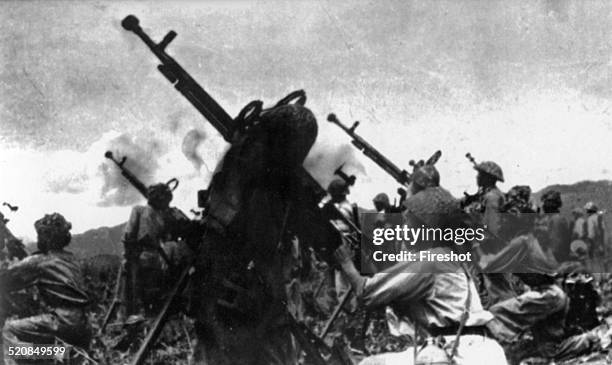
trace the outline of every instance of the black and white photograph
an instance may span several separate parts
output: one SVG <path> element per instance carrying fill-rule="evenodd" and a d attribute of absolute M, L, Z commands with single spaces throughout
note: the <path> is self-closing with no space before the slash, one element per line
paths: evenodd
<path fill-rule="evenodd" d="M 612 3 L 604 0 L 176 0 L 0 0 L 0 359 L 2 364 L 133 365 L 310 365 L 612 365 L 612 36 Z"/>

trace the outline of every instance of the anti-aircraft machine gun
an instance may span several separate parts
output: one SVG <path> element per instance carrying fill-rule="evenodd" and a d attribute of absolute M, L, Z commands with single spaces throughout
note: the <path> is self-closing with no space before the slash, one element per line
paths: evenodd
<path fill-rule="evenodd" d="M 6 248 L 6 257 L 10 260 L 16 259 L 21 260 L 29 255 L 28 254 L 22 241 L 14 236 L 6 226 L 10 219 L 6 218 L 4 214 L 0 211 L 0 258 L 5 255 L 4 251 Z M 8 207 L 11 213 L 18 211 L 19 207 L 3 201 L 2 206 Z"/>
<path fill-rule="evenodd" d="M 327 120 L 339 127 L 352 138 L 351 143 L 367 157 L 380 167 L 398 182 L 402 187 L 398 188 L 399 202 L 394 208 L 396 210 L 400 209 L 407 196 L 407 192 L 405 188 L 411 183 L 411 174 L 406 170 L 400 168 L 364 139 L 355 132 L 360 123 L 358 120 L 350 127 L 344 124 L 338 119 L 334 113 L 328 115 Z M 421 160 L 417 162 L 410 160 L 409 165 L 415 170 L 424 165 L 433 165 L 438 161 L 441 156 L 441 151 L 438 150 L 426 161 Z"/>
<path fill-rule="evenodd" d="M 135 16 L 129 15 L 122 22 L 123 28 L 136 34 L 149 48 L 162 63 L 157 68 L 169 82 L 209 121 L 227 142 L 232 143 L 240 133 L 248 130 L 251 125 L 257 121 L 262 111 L 263 102 L 257 100 L 251 102 L 245 106 L 236 118 L 232 118 L 165 50 L 168 45 L 177 35 L 174 31 L 168 32 L 161 42 L 156 43 L 144 32 Z M 294 171 L 293 182 L 293 195 L 299 198 L 298 204 L 306 209 L 304 221 L 311 219 L 324 222 L 333 231 L 332 220 L 344 220 L 346 225 L 350 227 L 352 232 L 349 236 L 356 240 L 360 239 L 361 233 L 357 226 L 352 222 L 344 218 L 341 212 L 330 210 L 323 212 L 321 203 L 328 193 L 318 183 L 303 167 Z M 182 291 L 194 270 L 192 266 L 184 270 L 139 350 L 132 364 L 142 364 L 151 346 L 159 334 L 169 314 L 168 310 L 175 296 Z M 283 105 L 292 102 L 303 105 L 306 100 L 306 94 L 302 90 L 291 93 L 276 105 Z M 323 255 L 331 256 L 336 247 L 325 245 L 314 248 Z M 313 337 L 306 334 L 306 337 Z"/>

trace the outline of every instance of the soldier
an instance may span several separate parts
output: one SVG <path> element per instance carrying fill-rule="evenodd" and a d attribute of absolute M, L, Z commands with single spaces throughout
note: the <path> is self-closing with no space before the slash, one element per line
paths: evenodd
<path fill-rule="evenodd" d="M 479 188 L 475 202 L 465 207 L 467 212 L 475 215 L 477 221 L 491 233 L 491 236 L 481 243 L 482 252 L 489 254 L 499 252 L 503 247 L 503 242 L 499 239 L 501 228 L 501 219 L 500 210 L 504 205 L 506 200 L 504 194 L 500 191 L 496 185 L 497 181 L 504 182 L 504 178 L 502 170 L 500 166 L 494 162 L 490 161 L 485 161 L 474 166 L 477 172 L 477 176 L 476 181 Z M 481 294 L 485 307 L 501 300 L 512 297 L 514 294 L 507 274 L 497 273 L 490 273 L 482 276 L 482 280 L 486 291 L 486 295 L 481 286 Z"/>
<path fill-rule="evenodd" d="M 0 286 L 2 290 L 2 296 L 11 296 L 14 292 L 34 286 L 40 295 L 40 314 L 30 317 L 7 320 L 2 331 L 4 346 L 17 346 L 21 343 L 46 344 L 54 344 L 57 338 L 74 345 L 87 348 L 91 337 L 91 333 L 84 308 L 90 302 L 85 291 L 80 265 L 74 255 L 64 249 L 70 243 L 71 237 L 71 223 L 58 213 L 54 213 L 37 220 L 34 225 L 38 236 L 38 252 L 13 265 L 0 276 Z"/>
<path fill-rule="evenodd" d="M 604 241 L 605 235 L 605 228 L 603 220 L 603 214 L 599 211 L 597 206 L 592 202 L 588 202 L 583 209 L 586 211 L 586 231 L 585 240 L 589 245 L 590 250 L 589 251 L 591 258 L 596 257 L 603 257 L 605 249 Z"/>
<path fill-rule="evenodd" d="M 208 230 L 199 253 L 193 282 L 198 287 L 194 292 L 198 301 L 195 328 L 197 336 L 193 359 L 195 364 L 298 364 L 301 352 L 308 343 L 300 340 L 300 336 L 287 312 L 285 283 L 282 276 L 285 271 L 282 248 L 287 230 L 301 225 L 299 210 L 290 200 L 292 172 L 302 164 L 316 138 L 317 130 L 316 119 L 310 110 L 300 105 L 291 104 L 274 107 L 261 116 L 261 122 L 253 126 L 243 135 L 238 135 L 223 159 L 211 182 L 203 224 Z M 299 236 L 300 232 L 293 230 Z"/>
<path fill-rule="evenodd" d="M 583 240 L 586 236 L 586 230 L 585 226 L 586 222 L 584 217 L 584 213 L 581 208 L 577 207 L 572 210 L 572 240 Z"/>
<path fill-rule="evenodd" d="M 414 171 L 411 177 L 410 191 L 411 195 L 413 195 L 427 188 L 432 187 L 439 187 L 440 181 L 440 176 L 437 170 L 434 165 L 425 165 L 420 167 Z"/>
<path fill-rule="evenodd" d="M 512 201 L 504 207 L 504 215 L 503 232 L 505 236 L 515 236 L 505 248 L 496 255 L 482 259 L 480 265 L 485 272 L 510 272 L 517 276 L 528 286 L 529 290 L 517 296 L 496 303 L 488 309 L 496 317 L 486 325 L 495 338 L 504 346 L 512 365 L 526 357 L 540 355 L 557 360 L 572 355 L 579 355 L 590 348 L 592 333 L 568 338 L 565 329 L 565 318 L 569 305 L 569 300 L 566 294 L 556 282 L 557 263 L 547 254 L 534 233 L 535 227 L 535 211 L 527 204 L 515 204 L 519 201 Z M 529 332 L 534 336 L 536 354 L 527 352 L 531 347 L 525 345 L 522 336 Z"/>
<path fill-rule="evenodd" d="M 475 206 L 471 207 L 476 213 L 482 214 L 482 224 L 487 226 L 488 231 L 498 236 L 501 228 L 501 218 L 499 212 L 505 202 L 505 198 L 503 194 L 496 185 L 497 181 L 504 182 L 503 173 L 501 167 L 494 162 L 490 161 L 485 161 L 474 166 L 477 171 L 477 176 L 476 180 L 479 188 L 478 193 L 478 198 Z M 498 251 L 502 247 L 490 247 L 494 251 Z"/>
<path fill-rule="evenodd" d="M 331 200 L 326 204 L 333 204 L 344 216 L 348 220 L 358 225 L 359 223 L 358 207 L 348 201 L 347 196 L 350 192 L 347 182 L 345 180 L 337 178 L 337 179 L 332 180 L 328 187 L 328 193 L 330 194 Z M 350 289 L 350 285 L 340 270 L 334 270 L 334 281 L 336 292 L 336 296 L 338 299 L 343 297 L 346 292 Z M 340 231 L 344 233 L 350 232 L 350 229 L 341 221 L 336 221 L 335 223 Z M 350 303 L 350 308 L 353 309 L 356 307 L 356 302 L 353 298 Z M 358 253 L 355 251 L 354 255 Z"/>
<path fill-rule="evenodd" d="M 346 218 L 354 222 L 358 222 L 358 209 L 356 205 L 352 204 L 348 201 L 347 197 L 350 193 L 348 185 L 344 180 L 340 178 L 336 178 L 330 182 L 327 190 L 331 198 L 330 203 L 335 205 L 342 213 Z"/>
<path fill-rule="evenodd" d="M 163 243 L 168 240 L 168 217 L 166 212 L 172 199 L 172 193 L 168 185 L 159 183 L 148 187 L 148 204 L 144 206 L 135 206 L 126 225 L 122 241 L 124 245 L 124 256 L 126 268 L 126 283 L 125 287 L 126 311 L 129 316 L 138 315 L 141 307 L 147 316 L 154 315 L 163 292 L 164 273 L 168 265 L 168 255 L 164 250 Z"/>
<path fill-rule="evenodd" d="M 371 308 L 390 306 L 403 322 L 411 322 L 413 326 L 409 325 L 400 327 L 417 327 L 419 335 L 425 333 L 432 337 L 442 336 L 445 341 L 444 350 L 453 355 L 454 364 L 507 364 L 502 348 L 487 333 L 485 326 L 493 317 L 488 311 L 484 310 L 477 294 L 477 290 L 468 270 L 458 262 L 448 261 L 435 263 L 423 261 L 404 262 L 396 265 L 384 273 L 379 273 L 369 278 L 360 275 L 350 258 L 351 252 L 347 246 L 343 245 L 336 252 L 336 258 L 366 307 Z M 422 186 L 432 184 L 432 180 L 425 179 L 412 184 L 412 194 L 405 202 L 406 210 L 403 214 L 406 223 L 420 226 L 423 222 L 429 227 L 458 227 L 462 224 L 455 220 L 460 214 L 459 202 L 446 190 L 438 186 Z M 421 355 L 413 347 L 403 352 L 379 354 L 364 359 L 361 364 L 414 364 Z M 433 246 L 431 253 L 447 253 L 452 250 L 446 242 L 428 242 L 428 249 Z M 447 354 L 440 354 L 439 363 L 452 363 Z M 463 328 L 458 339 L 457 335 L 459 327 Z M 458 346 L 452 349 L 455 342 Z M 401 333 L 411 335 L 415 333 Z"/>
<path fill-rule="evenodd" d="M 389 198 L 387 194 L 385 193 L 379 193 L 374 197 L 373 202 L 375 208 L 377 212 L 382 213 L 390 213 L 391 211 L 391 206 Z"/>
<path fill-rule="evenodd" d="M 542 195 L 541 200 L 543 204 L 542 208 L 544 213 L 538 225 L 543 229 L 543 234 L 539 237 L 543 246 L 551 250 L 556 260 L 559 262 L 567 261 L 569 259 L 571 234 L 569 222 L 561 215 L 560 210 L 562 205 L 561 194 L 557 191 L 551 190 Z"/>

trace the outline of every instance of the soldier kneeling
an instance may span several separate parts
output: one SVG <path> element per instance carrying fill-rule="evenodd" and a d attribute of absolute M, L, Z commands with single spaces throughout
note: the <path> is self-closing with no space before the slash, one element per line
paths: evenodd
<path fill-rule="evenodd" d="M 55 344 L 57 339 L 76 346 L 88 348 L 91 337 L 91 331 L 84 311 L 89 299 L 85 292 L 80 265 L 73 254 L 64 250 L 71 240 L 71 223 L 57 212 L 37 220 L 34 225 L 38 236 L 38 252 L 13 265 L 0 275 L 0 288 L 2 288 L 2 296 L 10 296 L 23 289 L 34 287 L 40 295 L 38 315 L 24 318 L 7 320 L 2 331 L 4 347 L 17 346 L 23 343 L 49 345 Z"/>

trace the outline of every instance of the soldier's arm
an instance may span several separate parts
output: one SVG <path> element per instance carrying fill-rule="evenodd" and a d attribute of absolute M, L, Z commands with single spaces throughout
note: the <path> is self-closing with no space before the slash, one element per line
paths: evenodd
<path fill-rule="evenodd" d="M 44 258 L 44 254 L 37 254 L 28 257 L 12 265 L 0 274 L 0 287 L 3 292 L 11 292 L 20 290 L 34 285 L 41 276 L 42 272 L 39 265 Z"/>
<path fill-rule="evenodd" d="M 433 284 L 433 274 L 423 273 L 417 273 L 417 270 L 411 270 L 407 267 L 401 268 L 388 273 L 379 273 L 369 278 L 362 276 L 355 267 L 351 259 L 350 250 L 345 243 L 338 248 L 335 255 L 341 266 L 342 270 L 349 280 L 357 295 L 366 307 L 378 307 L 390 304 L 399 300 L 406 301 L 413 301 L 425 297 L 430 290 Z"/>
<path fill-rule="evenodd" d="M 501 227 L 501 215 L 499 211 L 504 203 L 502 196 L 495 194 L 486 194 L 484 198 L 485 210 L 484 215 L 484 219 L 483 223 L 486 225 L 488 230 L 494 234 L 499 235 Z"/>

